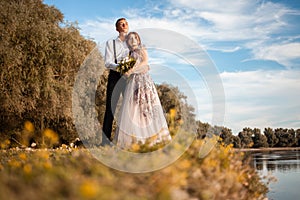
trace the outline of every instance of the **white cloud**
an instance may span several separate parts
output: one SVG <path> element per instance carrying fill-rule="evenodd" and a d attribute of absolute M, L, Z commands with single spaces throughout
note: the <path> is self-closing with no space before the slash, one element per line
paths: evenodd
<path fill-rule="evenodd" d="M 198 1 L 192 0 L 170 0 L 169 2 L 174 5 L 180 7 L 190 8 L 200 10 L 210 11 L 225 12 L 235 12 L 248 11 L 248 7 L 253 7 L 257 2 L 258 1 L 240 0 L 225 0 L 227 1 L 212 0 L 208 1 L 204 0 L 196 0 Z"/>
<path fill-rule="evenodd" d="M 286 34 L 286 29 L 292 26 L 287 20 L 287 15 L 296 15 L 299 11 L 288 8 L 282 4 L 257 0 L 258 1 L 242 0 L 234 0 L 222 1 L 216 0 L 208 1 L 200 0 L 196 1 L 192 0 L 173 0 L 166 4 L 161 4 L 164 6 L 156 6 L 150 3 L 143 8 L 138 9 L 134 8 L 121 11 L 128 19 L 131 30 L 143 28 L 159 28 L 168 29 L 180 33 L 189 37 L 202 44 L 206 49 L 219 50 L 226 53 L 228 49 L 238 50 L 235 48 L 242 49 L 248 49 L 253 53 L 253 57 L 248 59 L 273 60 L 285 66 L 289 67 L 294 63 L 292 59 L 300 58 L 298 51 L 298 43 L 293 44 L 289 36 L 282 37 L 281 39 L 273 38 L 273 35 Z M 115 19 L 109 18 L 98 20 L 90 20 L 85 23 L 80 25 L 83 34 L 102 42 L 113 36 L 117 35 L 114 25 Z M 285 49 L 289 50 L 290 47 L 291 52 L 283 51 L 279 49 Z M 219 42 L 226 43 L 221 45 Z M 234 43 L 232 47 L 230 43 Z"/>
<path fill-rule="evenodd" d="M 289 67 L 299 67 L 299 64 L 294 64 L 293 60 L 298 59 L 300 58 L 300 43 L 296 42 L 295 43 L 279 44 L 275 44 L 268 46 L 257 46 L 255 51 L 253 51 L 254 58 L 257 59 L 268 60 L 272 60 L 277 62 L 282 65 Z"/>
<path fill-rule="evenodd" d="M 226 113 L 225 126 L 233 129 L 235 133 L 242 130 L 242 128 L 250 126 L 251 127 L 257 127 L 262 129 L 269 126 L 274 128 L 281 127 L 284 120 L 286 128 L 300 128 L 300 104 L 299 106 L 300 98 L 300 79 L 299 81 L 300 71 L 294 71 L 286 70 L 284 71 L 262 71 L 240 72 L 225 72 L 221 74 L 224 86 L 226 98 Z"/>

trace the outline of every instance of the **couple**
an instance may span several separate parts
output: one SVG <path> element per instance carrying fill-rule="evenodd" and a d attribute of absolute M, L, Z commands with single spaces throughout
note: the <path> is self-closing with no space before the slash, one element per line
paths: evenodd
<path fill-rule="evenodd" d="M 108 78 L 106 100 L 106 108 L 103 125 L 102 145 L 110 144 L 111 139 L 112 125 L 117 103 L 122 92 L 123 98 L 122 104 L 117 119 L 117 128 L 113 140 L 116 145 L 124 149 L 130 149 L 133 144 L 145 144 L 154 145 L 158 143 L 170 141 L 171 139 L 167 124 L 155 86 L 148 72 L 149 71 L 147 51 L 141 42 L 140 36 L 135 32 L 128 33 L 128 23 L 124 17 L 117 20 L 115 25 L 119 35 L 116 39 L 107 41 L 105 51 L 105 66 L 110 70 Z M 134 58 L 136 62 L 134 66 L 123 75 L 116 71 L 120 61 L 128 55 Z"/>

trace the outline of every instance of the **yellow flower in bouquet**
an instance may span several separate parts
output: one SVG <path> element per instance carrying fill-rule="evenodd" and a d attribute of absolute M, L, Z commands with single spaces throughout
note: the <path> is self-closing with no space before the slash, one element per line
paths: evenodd
<path fill-rule="evenodd" d="M 128 56 L 124 58 L 117 64 L 119 64 L 116 69 L 116 71 L 117 71 L 122 74 L 124 74 L 132 68 L 133 68 L 134 64 L 135 66 L 136 61 L 133 57 L 129 56 Z"/>

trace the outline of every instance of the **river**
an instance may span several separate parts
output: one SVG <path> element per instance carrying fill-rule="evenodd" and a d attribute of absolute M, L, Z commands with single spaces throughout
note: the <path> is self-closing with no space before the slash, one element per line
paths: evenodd
<path fill-rule="evenodd" d="M 287 150 L 255 151 L 251 152 L 252 162 L 253 165 L 259 173 L 265 182 L 268 182 L 266 176 L 271 177 L 275 177 L 276 181 L 272 181 L 269 185 L 268 200 L 300 200 L 300 152 L 299 148 L 294 150 Z"/>

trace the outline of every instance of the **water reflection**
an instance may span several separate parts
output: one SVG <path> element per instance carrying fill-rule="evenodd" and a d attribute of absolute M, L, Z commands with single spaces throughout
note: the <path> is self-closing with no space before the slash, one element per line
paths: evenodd
<path fill-rule="evenodd" d="M 260 171 L 264 171 L 266 170 L 270 172 L 277 171 L 283 172 L 300 171 L 300 150 L 290 150 L 288 151 L 269 151 L 255 152 L 251 153 L 252 155 L 252 164 L 256 169 Z"/>
<path fill-rule="evenodd" d="M 267 177 L 271 175 L 273 177 L 278 181 L 275 182 L 271 182 L 269 186 L 269 191 L 267 196 L 269 200 L 282 200 L 280 199 L 289 200 L 294 200 L 299 199 L 300 193 L 299 187 L 300 179 L 300 149 L 296 150 L 292 150 L 270 151 L 248 152 L 248 156 L 252 159 L 251 165 L 256 168 L 261 177 L 264 182 L 268 182 Z"/>

